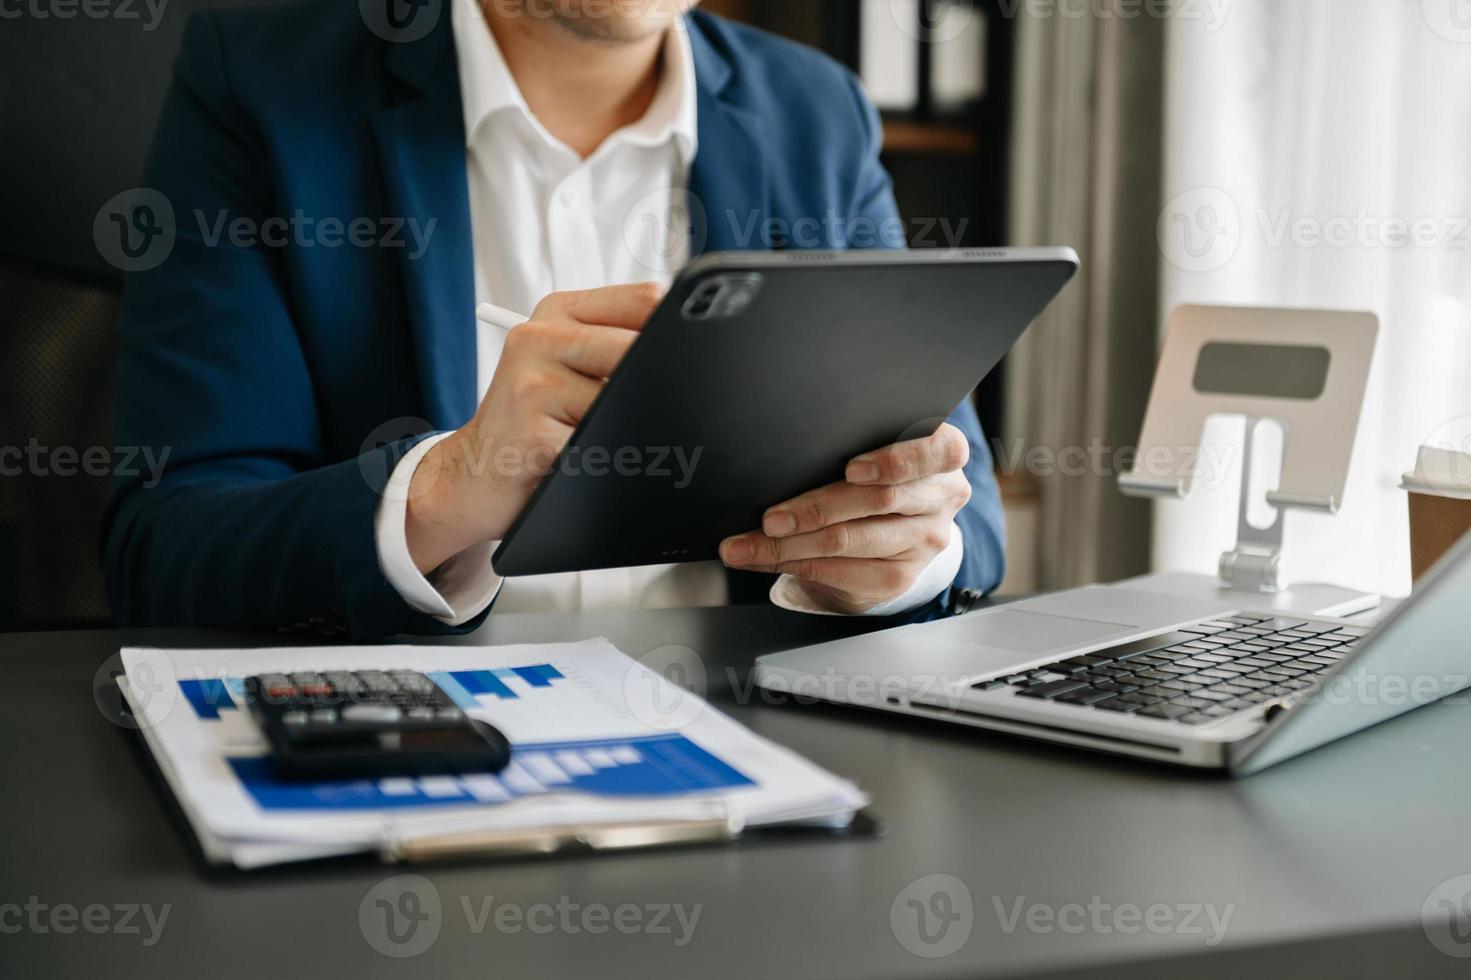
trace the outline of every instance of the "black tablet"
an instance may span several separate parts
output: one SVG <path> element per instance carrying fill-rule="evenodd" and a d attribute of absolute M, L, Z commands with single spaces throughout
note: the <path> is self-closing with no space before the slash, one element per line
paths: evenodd
<path fill-rule="evenodd" d="M 496 551 L 493 561 L 499 575 L 514 576 L 714 559 L 724 537 L 758 529 L 766 508 L 842 478 L 850 458 L 900 440 L 930 435 L 990 372 L 1077 270 L 1078 258 L 1069 248 L 888 252 L 713 253 L 686 266 Z"/>

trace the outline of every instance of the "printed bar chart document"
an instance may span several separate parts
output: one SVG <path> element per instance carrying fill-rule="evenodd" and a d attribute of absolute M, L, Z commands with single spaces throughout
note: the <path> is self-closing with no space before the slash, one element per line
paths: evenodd
<path fill-rule="evenodd" d="M 694 695 L 599 639 L 572 644 L 463 648 L 405 646 L 228 650 L 123 649 L 124 674 L 117 679 L 140 730 L 210 860 L 243 868 L 365 851 L 404 853 L 412 842 L 484 834 L 503 842 L 511 832 L 564 828 L 712 825 L 734 835 L 744 828 L 794 822 L 844 827 L 868 800 L 857 788 L 742 727 Z M 263 738 L 246 706 L 244 678 L 262 672 L 411 669 L 425 672 L 469 715 L 487 720 L 507 736 L 513 747 L 512 763 L 499 773 L 318 781 L 282 780 L 273 773 Z"/>

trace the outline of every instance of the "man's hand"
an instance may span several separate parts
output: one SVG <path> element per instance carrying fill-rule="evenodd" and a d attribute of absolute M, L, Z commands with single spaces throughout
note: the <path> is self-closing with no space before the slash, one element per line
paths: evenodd
<path fill-rule="evenodd" d="M 665 289 L 654 282 L 552 294 L 540 303 L 528 322 L 509 331 L 494 377 L 472 421 L 432 448 L 417 468 L 409 488 L 406 531 L 410 554 L 423 575 L 470 547 L 503 537 L 541 479 L 549 472 L 557 456 L 663 296 Z"/>
<path fill-rule="evenodd" d="M 792 574 L 816 603 L 832 611 L 856 615 L 905 594 L 928 564 L 949 545 L 953 518 L 970 500 L 971 488 L 963 469 L 970 456 L 965 434 L 947 422 L 928 438 L 901 442 L 856 458 L 847 465 L 844 481 L 826 486 L 769 509 L 763 517 L 763 530 L 730 538 L 721 544 L 721 558 L 727 566 L 741 570 Z"/>

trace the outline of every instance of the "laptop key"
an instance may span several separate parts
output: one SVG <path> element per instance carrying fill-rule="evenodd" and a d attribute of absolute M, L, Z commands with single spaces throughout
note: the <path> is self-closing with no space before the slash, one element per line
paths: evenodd
<path fill-rule="evenodd" d="M 1163 719 L 1174 719 L 1192 713 L 1190 708 L 1168 703 L 1160 703 L 1146 706 L 1140 709 L 1136 714 L 1142 716 Z"/>
<path fill-rule="evenodd" d="M 1252 673 L 1261 668 L 1249 665 L 1244 665 L 1237 663 L 1220 664 L 1217 669 L 1235 676 L 1242 676 Z"/>
<path fill-rule="evenodd" d="M 1121 713 L 1134 713 L 1145 706 L 1136 702 L 1127 701 L 1124 697 L 1116 697 L 1095 704 L 1092 706 L 1100 710 L 1113 711 Z"/>
<path fill-rule="evenodd" d="M 1022 689 L 1017 692 L 1018 696 L 1030 697 L 1044 699 L 1051 699 L 1063 694 L 1087 688 L 1087 684 L 1070 679 L 1064 679 L 1041 684 Z"/>
<path fill-rule="evenodd" d="M 1115 700 L 1122 702 L 1136 704 L 1140 706 L 1144 706 L 1158 703 L 1164 700 L 1161 696 L 1141 691 L 1137 691 L 1122 695 Z"/>
<path fill-rule="evenodd" d="M 1217 720 L 1215 717 L 1201 712 L 1196 712 L 1183 715 L 1173 720 L 1189 725 L 1199 725 L 1208 723 Z"/>
<path fill-rule="evenodd" d="M 1122 644 L 1111 648 L 1094 651 L 1086 656 L 1115 661 L 1127 659 L 1137 655 L 1151 653 L 1195 639 L 1193 634 L 1178 632 L 1170 632 Z"/>
<path fill-rule="evenodd" d="M 1171 699 L 1169 703 L 1176 706 L 1197 710 L 1207 707 L 1213 702 L 1199 699 L 1191 696 L 1179 696 Z"/>
<path fill-rule="evenodd" d="M 1102 691 L 1091 689 L 1085 689 L 1061 695 L 1054 699 L 1056 702 L 1083 705 L 1091 705 L 1097 702 L 1110 700 L 1118 695 L 1114 692 Z"/>

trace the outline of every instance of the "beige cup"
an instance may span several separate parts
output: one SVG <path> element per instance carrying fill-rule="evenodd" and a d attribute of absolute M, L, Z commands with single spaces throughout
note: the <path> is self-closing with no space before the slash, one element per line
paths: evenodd
<path fill-rule="evenodd" d="M 1471 453 L 1428 444 L 1420 449 L 1415 470 L 1404 475 L 1402 485 L 1409 495 L 1412 571 L 1416 582 L 1466 534 L 1471 532 Z"/>

